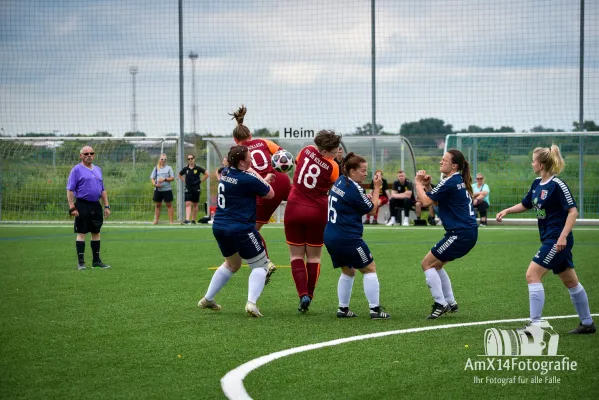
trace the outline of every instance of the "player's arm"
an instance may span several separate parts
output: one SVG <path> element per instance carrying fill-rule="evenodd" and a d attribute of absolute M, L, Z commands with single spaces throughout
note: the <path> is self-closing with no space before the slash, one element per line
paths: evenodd
<path fill-rule="evenodd" d="M 503 217 L 504 217 L 508 214 L 514 214 L 523 212 L 528 210 L 529 209 L 523 205 L 525 204 L 520 203 L 508 208 L 501 211 L 496 215 L 496 219 L 498 222 L 502 222 Z"/>
<path fill-rule="evenodd" d="M 200 183 L 204 182 L 209 176 L 209 173 L 206 171 L 204 171 L 204 174 L 202 178 Z"/>
<path fill-rule="evenodd" d="M 578 216 L 578 212 L 576 207 L 572 207 L 568 209 L 568 215 L 564 227 L 556 244 L 556 248 L 557 252 L 561 251 L 566 247 L 567 243 L 567 238 L 574 226 L 576 222 Z"/>
<path fill-rule="evenodd" d="M 284 149 L 277 144 L 267 139 L 262 139 L 266 144 L 268 148 L 270 153 L 273 154 L 277 152 L 279 150 Z"/>
<path fill-rule="evenodd" d="M 368 214 L 369 215 L 374 215 L 376 212 L 378 208 L 379 204 L 379 195 L 382 184 L 382 180 L 381 180 L 380 176 L 375 175 L 373 179 L 373 188 L 371 200 L 373 204 L 373 208 L 372 209 Z"/>
<path fill-rule="evenodd" d="M 430 183 L 431 179 L 430 175 L 427 175 L 425 170 L 419 170 L 415 178 L 415 187 L 418 200 L 422 203 L 422 207 L 427 208 L 431 206 L 435 201 L 429 197 L 426 192 L 425 188 L 431 186 Z"/>

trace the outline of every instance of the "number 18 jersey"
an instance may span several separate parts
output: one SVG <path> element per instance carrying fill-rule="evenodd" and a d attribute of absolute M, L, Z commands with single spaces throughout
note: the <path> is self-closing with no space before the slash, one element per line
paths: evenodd
<path fill-rule="evenodd" d="M 328 191 L 339 176 L 339 167 L 333 160 L 325 158 L 315 146 L 310 145 L 303 148 L 297 156 L 292 188 L 288 199 L 288 203 L 298 203 L 307 206 L 327 208 L 327 201 Z"/>

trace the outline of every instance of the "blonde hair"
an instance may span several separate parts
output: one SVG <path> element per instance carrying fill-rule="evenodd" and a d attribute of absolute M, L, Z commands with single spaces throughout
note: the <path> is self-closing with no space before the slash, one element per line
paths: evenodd
<path fill-rule="evenodd" d="M 160 164 L 160 159 L 164 158 L 162 157 L 166 158 L 168 156 L 164 153 L 162 153 L 159 158 L 156 166 L 157 171 L 158 171 Z"/>
<path fill-rule="evenodd" d="M 543 169 L 552 175 L 558 175 L 564 170 L 565 166 L 565 162 L 557 145 L 553 144 L 548 148 L 538 147 L 533 150 L 533 159 L 537 161 L 541 164 L 543 164 Z"/>

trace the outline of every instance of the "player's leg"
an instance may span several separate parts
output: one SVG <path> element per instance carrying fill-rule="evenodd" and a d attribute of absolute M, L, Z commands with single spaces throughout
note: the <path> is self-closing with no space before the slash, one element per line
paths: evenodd
<path fill-rule="evenodd" d="M 349 305 L 351 297 L 355 275 L 355 269 L 344 266 L 341 268 L 341 272 L 340 277 L 338 281 L 338 297 L 339 305 L 337 313 L 337 317 L 342 318 L 349 318 L 358 316 L 349 309 Z"/>
<path fill-rule="evenodd" d="M 174 210 L 172 204 L 172 202 L 168 202 L 166 203 L 169 220 L 169 223 L 172 224 L 174 223 Z"/>
<path fill-rule="evenodd" d="M 596 332 L 596 328 L 591 316 L 587 294 L 584 288 L 580 282 L 574 269 L 568 266 L 564 271 L 558 274 L 559 277 L 568 289 L 571 300 L 580 319 L 580 323 L 578 327 L 568 332 L 570 333 L 575 334 L 587 334 Z"/>
<path fill-rule="evenodd" d="M 242 260 L 238 253 L 231 254 L 233 255 L 226 256 L 224 261 L 214 273 L 212 277 L 208 288 L 204 297 L 199 301 L 198 306 L 201 308 L 211 309 L 218 312 L 222 307 L 215 302 L 214 298 L 221 289 L 226 285 L 233 275 L 235 273 L 241 268 Z M 221 252 L 224 250 L 221 246 Z"/>
<path fill-rule="evenodd" d="M 259 298 L 264 288 L 268 267 L 269 261 L 264 250 L 261 246 L 255 246 L 259 243 L 259 234 L 256 229 L 243 235 L 239 241 L 240 254 L 242 258 L 246 260 L 251 271 L 248 280 L 248 301 L 245 310 L 251 317 L 261 317 L 262 315 L 256 305 Z"/>
<path fill-rule="evenodd" d="M 371 319 L 390 319 L 391 315 L 386 312 L 380 304 L 380 285 L 376 271 L 376 267 L 373 259 L 369 264 L 364 267 L 358 269 L 363 275 L 363 286 L 366 297 L 369 304 L 370 314 Z"/>
<path fill-rule="evenodd" d="M 544 288 L 542 282 L 542 277 L 550 270 L 533 261 L 531 261 L 526 273 L 526 280 L 528 285 L 530 314 L 530 322 L 540 322 L 545 300 Z"/>
<path fill-rule="evenodd" d="M 197 220 L 197 217 L 199 205 L 198 201 L 194 202 L 192 202 L 192 211 L 191 220 L 194 224 Z M 199 198 L 199 193 L 198 196 Z"/>
<path fill-rule="evenodd" d="M 89 226 L 89 230 L 91 234 L 90 247 L 91 247 L 93 260 L 92 267 L 105 269 L 110 268 L 110 266 L 102 262 L 100 255 L 101 240 L 100 235 L 100 231 L 103 224 L 103 210 L 101 205 L 99 202 L 93 205 L 95 211 L 91 216 L 91 220 Z"/>
<path fill-rule="evenodd" d="M 160 216 L 161 210 L 162 201 L 158 202 L 156 200 L 155 205 L 155 212 L 153 224 L 155 225 L 159 223 Z"/>
<path fill-rule="evenodd" d="M 443 289 L 443 284 L 440 276 L 438 272 L 446 262 L 438 259 L 431 249 L 420 263 L 425 275 L 425 279 L 434 300 L 431 313 L 427 317 L 427 319 L 436 319 L 450 311 L 450 306 L 445 297 Z"/>
<path fill-rule="evenodd" d="M 186 224 L 190 224 L 190 219 L 192 203 L 193 202 L 185 200 L 185 204 L 186 216 L 184 222 L 182 223 Z"/>
<path fill-rule="evenodd" d="M 315 246 L 308 244 L 306 247 L 307 262 L 306 267 L 308 274 L 308 294 L 313 300 L 315 288 L 319 279 L 321 262 L 322 246 Z"/>

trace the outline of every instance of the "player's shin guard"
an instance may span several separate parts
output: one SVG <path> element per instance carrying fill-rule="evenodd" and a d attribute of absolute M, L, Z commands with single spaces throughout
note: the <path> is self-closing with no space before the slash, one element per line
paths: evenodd
<path fill-rule="evenodd" d="M 234 274 L 226 267 L 224 262 L 214 273 L 207 291 L 205 297 L 208 301 L 212 301 L 216 295 L 227 283 Z"/>
<path fill-rule="evenodd" d="M 530 315 L 530 320 L 533 322 L 538 321 L 541 319 L 545 296 L 544 295 L 544 289 L 542 283 L 532 283 L 528 285 L 529 293 Z"/>
<path fill-rule="evenodd" d="M 256 304 L 259 297 L 264 289 L 267 272 L 268 260 L 265 252 L 263 252 L 251 259 L 246 260 L 251 271 L 248 281 L 248 302 Z"/>
<path fill-rule="evenodd" d="M 305 263 L 303 259 L 295 259 L 291 261 L 291 266 L 292 274 L 295 284 L 297 292 L 299 297 L 301 297 L 308 294 L 308 272 Z"/>
<path fill-rule="evenodd" d="M 308 262 L 306 268 L 307 266 L 308 278 L 308 283 L 307 287 L 308 291 L 308 295 L 312 298 L 314 297 L 314 291 L 318 281 L 320 273 L 320 263 L 314 263 Z"/>
<path fill-rule="evenodd" d="M 423 272 L 426 278 L 426 282 L 429 287 L 432 296 L 435 302 L 439 304 L 444 306 L 448 304 L 445 298 L 443 293 L 441 280 L 437 271 L 435 268 L 431 268 Z"/>
<path fill-rule="evenodd" d="M 346 275 L 342 273 L 340 276 L 338 283 L 338 291 L 339 307 L 349 307 L 349 304 L 351 296 L 352 289 L 353 287 L 354 277 Z"/>
<path fill-rule="evenodd" d="M 371 309 L 379 306 L 379 297 L 380 287 L 378 278 L 376 272 L 366 273 L 363 276 L 363 281 L 364 291 L 370 307 Z"/>
<path fill-rule="evenodd" d="M 587 294 L 582 284 L 578 283 L 578 285 L 572 288 L 569 288 L 570 297 L 573 304 L 580 318 L 582 324 L 587 325 L 591 325 L 593 322 L 590 311 Z"/>
<path fill-rule="evenodd" d="M 451 281 L 446 271 L 442 268 L 440 270 L 436 270 L 439 276 L 441 281 L 443 294 L 446 301 L 450 304 L 456 303 L 455 302 L 455 300 L 454 295 L 452 289 Z"/>

